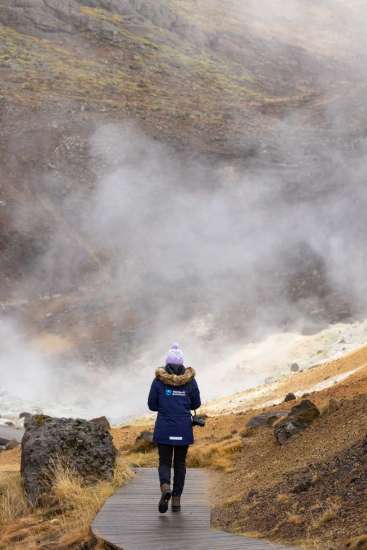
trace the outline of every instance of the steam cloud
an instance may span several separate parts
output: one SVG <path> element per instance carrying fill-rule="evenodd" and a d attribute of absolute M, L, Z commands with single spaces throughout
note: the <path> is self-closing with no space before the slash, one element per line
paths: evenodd
<path fill-rule="evenodd" d="M 154 367 L 160 364 L 170 343 L 178 340 L 186 353 L 187 362 L 198 368 L 205 398 L 218 393 L 217 386 L 234 366 L 225 359 L 246 342 L 263 340 L 275 332 L 317 330 L 328 322 L 348 317 L 362 317 L 366 314 L 367 296 L 365 239 L 367 230 L 365 177 L 367 168 L 365 139 L 355 140 L 353 150 L 346 144 L 339 148 L 327 132 L 293 115 L 282 120 L 251 162 L 246 163 L 217 161 L 214 166 L 206 160 L 183 155 L 149 138 L 134 123 L 102 125 L 91 137 L 90 150 L 98 177 L 98 184 L 92 193 L 80 195 L 72 193 L 65 199 L 63 215 L 77 229 L 84 246 L 71 246 L 67 225 L 59 226 L 52 237 L 51 244 L 29 277 L 26 288 L 39 288 L 42 293 L 55 287 L 89 293 L 92 301 L 110 305 L 107 314 L 112 326 L 123 326 L 127 315 L 134 314 L 134 337 L 127 350 L 123 332 L 113 368 L 99 365 L 90 366 L 75 357 L 66 364 L 43 358 L 20 336 L 18 327 L 4 319 L 1 325 L 1 359 L 11 365 L 2 381 L 4 389 L 43 405 L 54 400 L 65 404 L 65 412 L 105 413 L 117 417 L 142 411 Z M 329 126 L 343 141 L 348 138 L 342 127 L 353 106 L 342 102 L 331 107 L 326 114 Z M 294 30 L 305 19 L 294 2 L 286 2 L 281 9 L 288 7 Z M 265 370 L 240 380 L 238 390 L 260 381 L 269 373 Z M 248 2 L 246 11 L 259 18 L 254 3 Z M 270 151 L 276 162 L 263 162 L 265 150 Z M 274 14 L 274 2 L 268 2 L 267 19 Z M 279 354 L 266 343 L 264 354 Z M 25 214 L 20 223 L 29 224 L 31 219 Z M 79 276 L 83 288 L 78 287 Z"/>

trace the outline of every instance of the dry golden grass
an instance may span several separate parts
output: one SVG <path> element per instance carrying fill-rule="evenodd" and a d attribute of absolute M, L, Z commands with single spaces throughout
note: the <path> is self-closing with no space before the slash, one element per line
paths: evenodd
<path fill-rule="evenodd" d="M 188 467 L 202 467 L 225 472 L 231 471 L 233 467 L 233 460 L 235 455 L 242 447 L 242 440 L 237 431 L 233 429 L 232 433 L 225 435 L 220 434 L 220 438 L 211 437 L 209 443 L 207 437 L 197 437 L 194 445 L 190 447 L 187 460 Z M 134 450 L 133 443 L 123 448 L 122 454 L 131 467 L 156 467 L 158 463 L 158 454 L 157 449 L 150 449 Z M 152 430 L 152 425 L 148 427 Z"/>
<path fill-rule="evenodd" d="M 55 470 L 55 479 L 53 487 L 53 495 L 56 499 L 61 510 L 63 510 L 63 522 L 65 526 L 65 531 L 68 531 L 73 523 L 76 522 L 77 529 L 83 531 L 88 530 L 92 521 L 96 514 L 103 504 L 114 492 L 121 485 L 132 477 L 132 472 L 125 460 L 120 458 L 117 463 L 113 481 L 102 481 L 93 485 L 85 486 L 80 476 L 67 467 L 57 464 Z"/>
<path fill-rule="evenodd" d="M 12 472 L 10 473 L 4 473 L 0 474 L 0 528 L 29 512 L 29 506 L 25 497 L 23 490 L 19 473 Z"/>
<path fill-rule="evenodd" d="M 287 522 L 292 525 L 296 525 L 296 526 L 300 525 L 304 523 L 304 519 L 301 515 L 297 514 L 293 514 L 289 513 L 287 517 Z"/>
<path fill-rule="evenodd" d="M 225 500 L 222 504 L 224 507 L 227 506 L 231 506 L 234 504 L 240 503 L 241 501 L 242 495 L 233 495 Z M 250 508 L 250 506 L 247 506 L 247 508 Z"/>
<path fill-rule="evenodd" d="M 126 459 L 131 467 L 153 467 L 157 466 L 158 460 L 158 454 L 156 449 L 142 452 L 130 452 L 126 454 Z"/>
<path fill-rule="evenodd" d="M 326 509 L 321 513 L 319 517 L 314 520 L 311 525 L 311 530 L 317 530 L 325 526 L 329 522 L 337 518 L 338 514 L 340 510 L 341 506 L 340 502 L 335 502 L 330 505 L 330 507 Z"/>
<path fill-rule="evenodd" d="M 7 473 L 14 472 L 19 472 L 20 468 L 20 447 L 11 450 L 0 453 L 0 477 L 4 473 L 9 474 Z"/>
<path fill-rule="evenodd" d="M 205 467 L 226 472 L 232 471 L 233 463 L 233 457 L 242 447 L 242 442 L 240 437 L 237 436 L 230 439 L 225 438 L 224 440 L 211 443 L 203 442 L 199 442 L 190 449 L 188 457 L 188 465 L 191 467 Z"/>
<path fill-rule="evenodd" d="M 0 481 L 0 526 L 2 530 L 0 537 L 0 550 L 37 549 L 48 549 L 52 539 L 52 549 L 61 550 L 68 548 L 80 548 L 91 540 L 90 526 L 96 514 L 108 497 L 112 495 L 117 488 L 132 477 L 133 473 L 126 460 L 121 457 L 118 460 L 113 480 L 99 482 L 93 485 L 84 486 L 79 475 L 70 469 L 57 462 L 54 466 L 54 482 L 49 497 L 49 504 L 45 503 L 42 508 L 32 510 L 26 500 L 23 492 L 19 473 L 4 474 Z"/>
<path fill-rule="evenodd" d="M 277 502 L 280 504 L 284 504 L 288 503 L 290 499 L 289 495 L 285 494 L 279 494 L 276 498 Z"/>

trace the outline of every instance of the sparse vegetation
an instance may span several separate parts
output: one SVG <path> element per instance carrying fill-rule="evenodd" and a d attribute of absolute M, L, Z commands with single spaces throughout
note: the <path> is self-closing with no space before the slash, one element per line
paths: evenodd
<path fill-rule="evenodd" d="M 227 472 L 231 470 L 233 466 L 233 455 L 242 448 L 242 441 L 240 437 L 236 435 L 238 431 L 232 430 L 235 433 L 212 438 L 209 443 L 206 438 L 201 438 L 199 431 L 196 444 L 189 449 L 187 461 L 188 467 L 202 467 L 220 471 Z M 125 448 L 126 457 L 131 464 L 135 466 L 146 467 L 151 467 L 157 464 L 158 457 L 156 449 L 136 451 L 133 446 L 132 450 Z"/>
<path fill-rule="evenodd" d="M 191 448 L 188 457 L 188 465 L 192 467 L 204 467 L 225 472 L 228 472 L 233 469 L 233 455 L 242 448 L 242 440 L 238 437 L 234 437 L 230 439 L 224 438 L 224 440 L 214 441 L 212 444 L 205 441 L 199 442 Z"/>
<path fill-rule="evenodd" d="M 92 544 L 94 548 L 98 549 L 98 541 L 93 542 L 90 530 L 90 526 L 96 514 L 108 497 L 112 495 L 117 488 L 131 478 L 133 474 L 126 460 L 120 457 L 117 464 L 114 478 L 112 482 L 103 481 L 93 485 L 85 486 L 79 476 L 67 467 L 63 467 L 60 463 L 55 464 L 55 481 L 47 503 L 46 501 L 41 508 L 31 508 L 25 498 L 22 487 L 19 473 L 1 474 L 0 483 L 0 525 L 2 532 L 0 539 L 0 550 L 18 550 L 25 547 L 29 550 L 36 548 L 48 550 L 52 541 L 52 548 L 59 550 L 81 548 L 83 544 Z"/>
<path fill-rule="evenodd" d="M 0 529 L 3 529 L 7 525 L 18 518 L 27 514 L 30 509 L 24 494 L 19 473 L 15 472 L 11 472 L 9 473 L 0 473 Z"/>
<path fill-rule="evenodd" d="M 323 511 L 321 513 L 317 519 L 313 522 L 311 526 L 311 530 L 316 530 L 322 528 L 326 524 L 331 521 L 337 518 L 341 508 L 341 503 L 338 501 L 331 504 Z"/>
<path fill-rule="evenodd" d="M 61 98 L 71 102 L 88 103 L 89 110 L 117 111 L 123 116 L 136 116 L 151 123 L 176 141 L 182 134 L 196 141 L 209 139 L 213 148 L 218 149 L 218 143 L 226 137 L 229 125 L 232 131 L 243 133 L 243 123 L 250 127 L 252 133 L 267 129 L 268 121 L 262 114 L 263 107 L 269 110 L 287 110 L 292 105 L 305 105 L 316 97 L 312 82 L 306 83 L 303 77 L 298 84 L 291 66 L 280 64 L 278 55 L 272 57 L 267 78 L 261 76 L 251 60 L 254 55 L 260 64 L 270 53 L 251 33 L 244 37 L 236 19 L 229 16 L 220 6 L 208 7 L 214 16 L 211 22 L 198 10 L 193 10 L 191 3 L 170 1 L 166 6 L 173 22 L 178 17 L 180 30 L 162 18 L 145 13 L 138 24 L 133 14 L 122 15 L 113 10 L 81 5 L 78 12 L 69 13 L 70 25 L 75 24 L 83 38 L 83 44 L 71 34 L 66 41 L 61 31 L 55 39 L 38 27 L 27 33 L 0 23 L 0 70 L 10 76 L 4 79 L 6 100 L 21 105 L 58 104 Z M 281 69 L 294 83 L 286 90 L 281 88 L 278 74 Z M 211 32 L 224 33 L 220 48 L 215 47 Z"/>
<path fill-rule="evenodd" d="M 314 424 L 299 436 L 282 447 L 275 444 L 271 427 L 265 426 L 252 431 L 251 436 L 243 439 L 243 446 L 235 456 L 235 470 L 222 477 L 213 519 L 218 527 L 244 533 L 255 532 L 280 542 L 317 550 L 330 549 L 341 550 L 346 547 L 363 548 L 365 531 L 366 503 L 363 496 L 366 484 L 364 472 L 366 463 L 365 446 L 366 401 L 367 375 L 366 359 L 367 347 L 312 371 L 307 376 L 317 376 L 321 381 L 332 372 L 342 369 L 361 368 L 344 381 L 318 392 L 313 392 L 310 398 L 326 412 Z M 234 417 L 230 415 L 222 418 L 232 429 Z M 243 426 L 253 413 L 239 417 Z M 267 410 L 274 412 L 285 404 Z M 232 493 L 236 493 L 236 498 L 231 498 Z"/>
<path fill-rule="evenodd" d="M 277 502 L 281 504 L 287 504 L 289 502 L 290 498 L 288 494 L 278 494 L 276 498 Z"/>
<path fill-rule="evenodd" d="M 287 522 L 292 525 L 297 526 L 301 525 L 304 523 L 304 519 L 301 515 L 297 514 L 289 513 L 287 516 Z"/>

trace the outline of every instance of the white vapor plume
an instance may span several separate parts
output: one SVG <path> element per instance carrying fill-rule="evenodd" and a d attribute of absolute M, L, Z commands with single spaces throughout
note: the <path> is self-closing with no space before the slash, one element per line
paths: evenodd
<path fill-rule="evenodd" d="M 60 201 L 61 214 L 40 257 L 17 291 L 22 296 L 58 293 L 69 318 L 77 311 L 71 324 L 51 308 L 42 329 L 63 336 L 70 346 L 63 354 L 45 355 L 34 347 L 35 334 L 8 313 L 0 322 L 0 359 L 3 365 L 1 388 L 47 410 L 89 416 L 106 414 L 115 419 L 144 412 L 149 383 L 172 342 L 178 341 L 185 352 L 186 363 L 196 367 L 204 398 L 258 384 L 292 360 L 293 343 L 338 321 L 364 319 L 367 312 L 366 204 L 367 142 L 360 115 L 364 107 L 360 87 L 367 73 L 366 42 L 362 32 L 359 3 L 322 1 L 310 7 L 299 0 L 231 2 L 244 38 L 253 44 L 267 30 L 260 58 L 278 61 L 269 69 L 265 63 L 259 70 L 272 72 L 263 90 L 275 83 L 300 94 L 312 78 L 318 95 L 312 106 L 285 110 L 260 140 L 254 137 L 252 158 L 230 160 L 210 159 L 181 152 L 150 137 L 134 122 L 100 124 L 89 139 L 90 166 L 96 176 L 96 184 L 76 191 L 68 181 L 68 192 Z M 40 216 L 26 205 L 14 223 L 23 233 L 44 226 Z M 43 177 L 38 184 L 57 193 L 59 180 Z M 295 71 L 292 59 L 304 76 L 288 83 L 288 77 Z M 198 4 L 197 18 L 210 11 L 206 1 Z M 97 357 L 87 350 L 90 343 L 103 350 Z M 284 55 L 285 78 L 277 73 Z M 356 86 L 352 95 L 348 79 L 352 75 Z M 353 31 L 362 40 L 353 42 Z M 332 83 L 337 74 L 339 89 Z"/>
<path fill-rule="evenodd" d="M 277 363 L 284 353 L 281 349 L 270 351 L 268 335 L 284 330 L 302 330 L 306 327 L 319 326 L 316 312 L 321 311 L 324 322 L 328 320 L 328 299 L 346 296 L 354 309 L 364 313 L 366 306 L 366 257 L 363 253 L 365 189 L 360 184 L 365 172 L 363 161 L 347 175 L 354 183 L 353 191 L 347 194 L 336 186 L 325 195 L 322 188 L 310 198 L 298 201 L 276 171 L 247 171 L 236 165 L 212 167 L 198 160 L 184 161 L 167 148 L 152 141 L 133 125 L 106 125 L 97 130 L 91 140 L 92 155 L 101 171 L 99 182 L 93 195 L 79 203 L 82 235 L 104 261 L 84 285 L 90 285 L 89 299 L 109 303 L 108 316 L 115 324 L 124 323 L 124 308 L 132 309 L 138 320 L 134 328 L 133 348 L 127 356 L 123 351 L 123 342 L 114 368 L 72 360 L 62 362 L 44 358 L 29 348 L 15 331 L 4 324 L 1 349 L 2 359 L 12 365 L 3 379 L 5 389 L 39 403 L 57 402 L 65 412 L 82 411 L 89 415 L 105 412 L 115 418 L 144 411 L 146 396 L 155 366 L 160 365 L 171 342 L 178 339 L 186 352 L 187 363 L 198 368 L 205 398 L 219 392 L 217 382 L 225 380 L 225 373 L 236 367 L 231 362 L 237 348 L 246 342 L 263 340 L 264 368 L 245 377 L 240 381 L 242 388 L 260 381 L 271 372 L 270 353 Z M 70 268 L 69 257 L 63 255 L 63 240 L 56 235 L 52 247 L 44 257 L 53 264 L 44 273 L 59 272 L 62 281 Z M 312 288 L 304 292 L 303 277 L 312 279 Z M 296 285 L 301 281 L 300 295 L 292 293 L 292 284 Z M 313 287 L 322 277 L 321 291 Z"/>

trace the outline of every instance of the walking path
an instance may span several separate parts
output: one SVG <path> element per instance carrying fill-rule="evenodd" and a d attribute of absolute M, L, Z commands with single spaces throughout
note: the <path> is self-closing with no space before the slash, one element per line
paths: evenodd
<path fill-rule="evenodd" d="M 103 540 L 116 549 L 132 550 L 285 550 L 284 547 L 223 532 L 212 530 L 210 526 L 210 512 L 207 495 L 208 487 L 208 476 L 204 469 L 188 469 L 185 490 L 182 500 L 182 512 L 173 514 L 170 510 L 165 514 L 158 514 L 159 487 L 156 469 L 148 468 L 140 468 L 132 481 L 118 490 L 116 494 L 109 499 L 97 516 L 92 526 L 92 530 L 96 537 Z"/>

